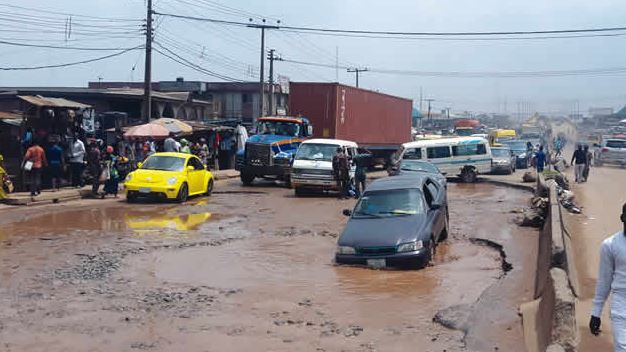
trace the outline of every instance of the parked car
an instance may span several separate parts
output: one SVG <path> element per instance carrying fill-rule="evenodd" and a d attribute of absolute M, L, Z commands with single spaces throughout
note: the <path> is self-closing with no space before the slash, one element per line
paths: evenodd
<path fill-rule="evenodd" d="M 291 183 L 297 196 L 313 191 L 319 191 L 330 190 L 339 191 L 337 188 L 337 183 L 333 174 L 332 161 L 338 147 L 343 147 L 350 157 L 356 155 L 357 151 L 357 145 L 355 142 L 333 139 L 311 139 L 301 143 L 296 153 L 292 167 Z M 356 168 L 353 166 L 350 173 L 351 179 L 353 179 Z"/>
<path fill-rule="evenodd" d="M 126 177 L 124 185 L 128 202 L 132 202 L 141 197 L 154 197 L 175 200 L 179 202 L 185 202 L 189 196 L 204 194 L 211 195 L 214 184 L 214 179 L 212 174 L 195 155 L 183 153 L 155 153 L 147 158 L 144 162 L 139 164 L 139 168 L 131 173 Z"/>
<path fill-rule="evenodd" d="M 447 180 L 446 178 L 435 165 L 429 162 L 420 160 L 402 159 L 399 163 L 394 166 L 389 172 L 389 176 L 405 175 L 409 175 L 415 173 L 421 174 L 425 173 L 428 174 L 437 180 L 442 186 L 447 187 Z"/>
<path fill-rule="evenodd" d="M 509 147 L 492 147 L 491 149 L 493 158 L 491 172 L 494 173 L 501 173 L 512 174 L 516 169 L 516 164 L 517 158 Z"/>
<path fill-rule="evenodd" d="M 443 138 L 435 140 L 422 140 L 403 144 L 399 154 L 398 160 L 423 160 L 433 163 L 446 177 L 459 176 L 465 182 L 475 182 L 477 178 L 478 174 L 491 172 L 491 149 L 487 140 L 477 137 L 455 137 L 453 138 Z"/>
<path fill-rule="evenodd" d="M 389 267 L 402 267 L 421 268 L 431 263 L 438 242 L 446 239 L 448 234 L 448 209 L 446 191 L 435 178 L 428 174 L 411 174 L 385 178 L 374 181 L 366 190 L 352 211 L 345 209 L 343 214 L 351 217 L 338 240 L 335 258 L 336 263 L 364 265 L 378 268 Z"/>
<path fill-rule="evenodd" d="M 604 164 L 612 164 L 619 165 L 626 168 L 626 139 L 616 138 L 607 138 L 602 140 L 602 144 L 598 148 L 596 152 L 595 159 L 595 165 L 600 166 Z"/>
<path fill-rule="evenodd" d="M 525 169 L 529 167 L 530 161 L 533 155 L 529 155 L 529 152 L 527 148 L 527 142 L 520 140 L 510 140 L 502 142 L 503 146 L 508 146 L 516 157 L 516 169 Z"/>

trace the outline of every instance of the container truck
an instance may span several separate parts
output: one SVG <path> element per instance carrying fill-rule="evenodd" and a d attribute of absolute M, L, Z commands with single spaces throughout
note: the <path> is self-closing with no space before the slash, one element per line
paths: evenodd
<path fill-rule="evenodd" d="M 404 143 L 411 141 L 411 126 L 412 104 L 411 100 L 377 92 L 357 88 L 336 83 L 310 83 L 290 82 L 289 112 L 293 116 L 306 116 L 314 127 L 313 138 L 325 138 L 346 140 L 358 143 L 359 147 L 367 149 L 373 153 L 373 160 L 375 164 L 390 166 L 393 155 L 400 147 Z"/>

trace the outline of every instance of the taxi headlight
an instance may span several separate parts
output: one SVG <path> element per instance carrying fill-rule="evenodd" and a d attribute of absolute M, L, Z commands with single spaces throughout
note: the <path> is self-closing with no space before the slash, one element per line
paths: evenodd
<path fill-rule="evenodd" d="M 131 180 L 132 178 L 132 174 L 128 174 L 125 179 L 126 182 L 127 180 L 127 182 Z"/>
<path fill-rule="evenodd" d="M 169 185 L 173 185 L 177 182 L 177 178 L 175 177 L 170 178 L 168 179 L 168 183 Z"/>

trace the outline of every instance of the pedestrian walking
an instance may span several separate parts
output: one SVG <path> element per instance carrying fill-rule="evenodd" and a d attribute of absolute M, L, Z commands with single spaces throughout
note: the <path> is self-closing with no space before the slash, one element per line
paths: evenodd
<path fill-rule="evenodd" d="M 29 181 L 29 187 L 31 196 L 35 196 L 41 194 L 41 183 L 42 169 L 47 166 L 47 161 L 44 150 L 41 147 L 36 139 L 32 139 L 30 147 L 26 151 L 22 165 Z"/>
<path fill-rule="evenodd" d="M 205 138 L 200 138 L 199 142 L 199 146 L 198 155 L 204 165 L 208 165 L 209 157 L 209 148 L 207 142 Z"/>
<path fill-rule="evenodd" d="M 578 145 L 577 149 L 574 153 L 571 160 L 571 165 L 575 165 L 575 181 L 580 184 L 583 180 L 583 173 L 586 162 L 587 157 L 583 149 L 583 145 Z"/>
<path fill-rule="evenodd" d="M 70 167 L 71 171 L 71 182 L 73 187 L 80 187 L 84 186 L 83 176 L 83 171 L 85 159 L 86 151 L 84 143 L 79 139 L 75 137 L 72 137 L 68 150 L 68 154 Z"/>
<path fill-rule="evenodd" d="M 546 155 L 543 149 L 543 146 L 539 146 L 539 150 L 535 153 L 535 164 L 538 173 L 543 173 L 546 161 Z"/>
<path fill-rule="evenodd" d="M 183 153 L 191 154 L 191 150 L 189 145 L 189 141 L 183 138 L 180 142 L 181 144 L 180 152 Z"/>
<path fill-rule="evenodd" d="M 589 327 L 592 334 L 597 336 L 600 332 L 602 309 L 610 293 L 612 293 L 612 301 L 610 309 L 610 315 L 613 326 L 614 352 L 626 352 L 626 235 L 626 202 L 622 208 L 621 220 L 623 224 L 623 229 L 610 237 L 604 240 L 601 246 L 598 278 L 597 280 L 595 296 L 593 300 L 593 305 Z"/>
<path fill-rule="evenodd" d="M 56 139 L 50 148 L 49 146 L 47 153 L 47 157 L 52 183 L 52 187 L 54 191 L 58 191 L 60 187 L 60 184 L 64 174 L 65 165 L 62 146 L 60 147 L 59 143 Z"/>
<path fill-rule="evenodd" d="M 99 149 L 96 143 L 96 141 L 92 141 L 90 144 L 88 153 L 87 154 L 88 169 L 91 176 L 93 177 L 92 182 L 92 195 L 97 196 L 100 184 L 100 179 L 102 171 L 101 163 L 101 154 Z"/>
<path fill-rule="evenodd" d="M 584 146 L 584 151 L 586 156 L 586 160 L 585 165 L 583 172 L 583 182 L 587 182 L 589 176 L 591 164 L 593 157 L 593 153 L 590 152 L 588 144 Z"/>
<path fill-rule="evenodd" d="M 353 157 L 353 161 L 356 167 L 355 176 L 355 197 L 358 198 L 362 195 L 365 189 L 367 176 L 366 172 L 369 165 L 372 154 L 365 150 L 362 150 L 361 152 Z"/>
<path fill-rule="evenodd" d="M 339 199 L 344 199 L 348 198 L 349 193 L 349 172 L 350 168 L 348 158 L 344 151 L 342 147 L 338 147 L 332 161 L 333 171 L 337 184 L 337 188 L 339 192 Z"/>
<path fill-rule="evenodd" d="M 175 134 L 173 132 L 169 132 L 169 136 L 164 142 L 164 152 L 179 152 L 179 150 L 176 142 L 174 138 Z"/>
<path fill-rule="evenodd" d="M 107 195 L 114 195 L 117 199 L 119 188 L 119 173 L 117 168 L 118 164 L 118 157 L 114 153 L 114 148 L 111 146 L 107 146 L 105 155 L 102 159 L 103 169 L 101 175 L 104 182 L 104 192 L 101 198 L 103 198 Z"/>

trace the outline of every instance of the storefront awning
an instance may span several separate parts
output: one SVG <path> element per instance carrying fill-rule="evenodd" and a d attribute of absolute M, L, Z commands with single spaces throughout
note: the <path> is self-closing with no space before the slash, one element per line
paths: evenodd
<path fill-rule="evenodd" d="M 89 105 L 80 103 L 62 98 L 54 98 L 44 97 L 40 95 L 34 96 L 21 96 L 17 95 L 18 98 L 27 102 L 33 105 L 43 107 L 52 107 L 74 109 L 87 109 L 92 107 Z"/>

